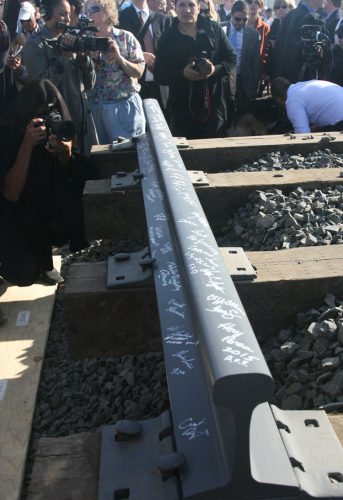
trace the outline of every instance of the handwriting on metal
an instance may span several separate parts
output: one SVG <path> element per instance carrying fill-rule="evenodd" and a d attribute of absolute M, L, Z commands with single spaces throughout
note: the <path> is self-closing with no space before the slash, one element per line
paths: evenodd
<path fill-rule="evenodd" d="M 182 286 L 180 282 L 180 277 L 177 266 L 176 262 L 166 262 L 166 269 L 162 269 L 159 271 L 158 276 L 163 287 L 167 287 L 173 292 L 181 290 Z"/>
<path fill-rule="evenodd" d="M 179 430 L 181 431 L 181 435 L 186 438 L 190 441 L 198 438 L 202 436 L 208 437 L 210 435 L 207 427 L 206 426 L 206 418 L 203 418 L 199 421 L 194 420 L 191 416 L 183 421 L 178 425 Z"/>
<path fill-rule="evenodd" d="M 191 274 L 201 277 L 205 285 L 210 291 L 206 298 L 207 302 L 205 309 L 210 315 L 216 317 L 218 338 L 222 344 L 223 361 L 246 367 L 254 360 L 260 360 L 254 354 L 254 350 L 244 342 L 244 332 L 240 330 L 237 321 L 241 320 L 246 317 L 244 310 L 240 304 L 228 298 L 227 291 L 218 249 L 213 243 L 213 238 L 207 219 L 198 208 L 198 203 L 193 194 L 188 176 L 180 169 L 178 161 L 178 154 L 174 149 L 167 146 L 162 148 L 159 160 L 162 170 L 168 178 L 168 185 L 172 191 L 182 198 L 182 202 L 188 204 L 190 208 L 186 215 L 179 216 L 176 222 L 189 228 L 184 243 L 184 249 L 185 264 Z M 170 262 L 160 270 L 158 276 L 162 286 L 167 287 L 174 293 L 168 303 L 167 312 L 178 317 L 183 320 L 186 314 L 186 306 L 183 301 L 178 299 L 177 292 L 181 292 L 182 287 L 178 268 L 176 262 Z M 162 212 L 155 215 L 156 226 L 149 229 L 150 240 L 156 255 L 156 248 L 165 255 L 172 247 L 171 242 L 163 240 L 163 229 L 159 229 L 159 224 L 167 223 L 167 217 Z M 157 134 L 162 143 L 168 144 L 170 138 L 169 129 L 156 118 L 158 126 Z M 169 332 L 165 341 L 184 344 L 184 334 L 179 331 L 175 334 Z M 151 202 L 155 202 L 153 197 L 159 195 L 159 188 L 154 183 L 153 190 L 150 194 Z M 186 374 L 187 370 L 183 367 L 175 368 L 174 374 Z"/>

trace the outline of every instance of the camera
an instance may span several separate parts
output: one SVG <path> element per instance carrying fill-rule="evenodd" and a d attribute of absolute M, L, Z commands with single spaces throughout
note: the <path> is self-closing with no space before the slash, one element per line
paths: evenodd
<path fill-rule="evenodd" d="M 317 61 L 323 58 L 325 48 L 328 46 L 328 38 L 326 34 L 322 32 L 322 27 L 319 25 L 302 25 L 301 28 L 301 39 L 300 37 L 301 55 L 302 59 L 306 61 Z"/>
<path fill-rule="evenodd" d="M 42 125 L 47 128 L 47 135 L 50 133 L 56 136 L 58 140 L 67 142 L 73 139 L 76 132 L 75 126 L 72 121 L 68 120 L 63 120 L 59 112 L 55 111 L 51 111 L 47 114 L 38 116 L 43 120 L 43 124 L 39 123 L 35 123 L 35 128 Z"/>
<path fill-rule="evenodd" d="M 81 15 L 78 23 L 75 27 L 62 22 L 57 22 L 55 26 L 59 29 L 63 29 L 64 33 L 69 33 L 77 37 L 73 45 L 69 47 L 63 45 L 61 50 L 76 52 L 95 51 L 104 52 L 108 50 L 109 45 L 107 37 L 98 37 L 85 34 L 88 32 L 95 32 L 99 31 L 98 27 L 94 26 L 94 21 L 85 16 Z"/>
<path fill-rule="evenodd" d="M 207 54 L 204 50 L 202 53 L 201 51 L 201 57 L 195 57 L 191 58 L 190 63 L 194 63 L 193 69 L 199 73 L 203 75 L 207 75 L 211 73 L 211 71 L 212 67 L 210 62 L 208 61 Z"/>

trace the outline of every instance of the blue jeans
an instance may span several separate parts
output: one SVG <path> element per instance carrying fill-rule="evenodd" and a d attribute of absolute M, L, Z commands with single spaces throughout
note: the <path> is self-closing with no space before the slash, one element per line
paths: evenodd
<path fill-rule="evenodd" d="M 100 144 L 108 144 L 113 142 L 114 138 L 120 136 L 129 139 L 145 133 L 146 123 L 143 108 L 142 101 L 138 93 L 137 93 L 125 99 L 113 101 L 95 101 L 89 100 L 90 105 L 97 131 Z"/>

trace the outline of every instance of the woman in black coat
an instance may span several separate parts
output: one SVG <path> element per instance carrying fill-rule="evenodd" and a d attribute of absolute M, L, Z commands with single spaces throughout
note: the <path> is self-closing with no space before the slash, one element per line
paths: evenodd
<path fill-rule="evenodd" d="M 60 282 L 62 278 L 57 271 L 53 269 L 52 252 L 52 245 L 60 245 L 70 240 L 71 250 L 78 250 L 86 246 L 84 235 L 82 203 L 82 193 L 84 182 L 87 177 L 85 159 L 72 153 L 72 137 L 75 133 L 75 129 L 70 119 L 68 111 L 61 95 L 55 86 L 48 80 L 31 82 L 23 88 L 16 98 L 0 126 L 0 275 L 8 281 L 19 286 L 26 286 L 35 282 L 41 274 L 50 281 Z M 59 130 L 63 120 L 65 130 Z"/>

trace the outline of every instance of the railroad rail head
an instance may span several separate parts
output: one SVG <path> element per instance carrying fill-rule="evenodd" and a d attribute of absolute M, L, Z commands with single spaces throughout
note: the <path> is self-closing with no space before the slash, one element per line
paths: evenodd
<path fill-rule="evenodd" d="M 210 228 L 158 104 L 153 100 L 145 100 L 144 105 L 150 132 L 138 140 L 137 149 L 150 245 L 150 260 L 156 291 L 171 409 L 165 415 L 133 425 L 121 423 L 103 429 L 99 493 L 99 500 L 127 498 L 145 500 L 193 499 L 197 500 L 252 499 L 343 498 L 343 453 L 323 412 L 288 412 L 269 406 L 273 393 L 273 380 L 232 280 L 227 271 Z"/>

